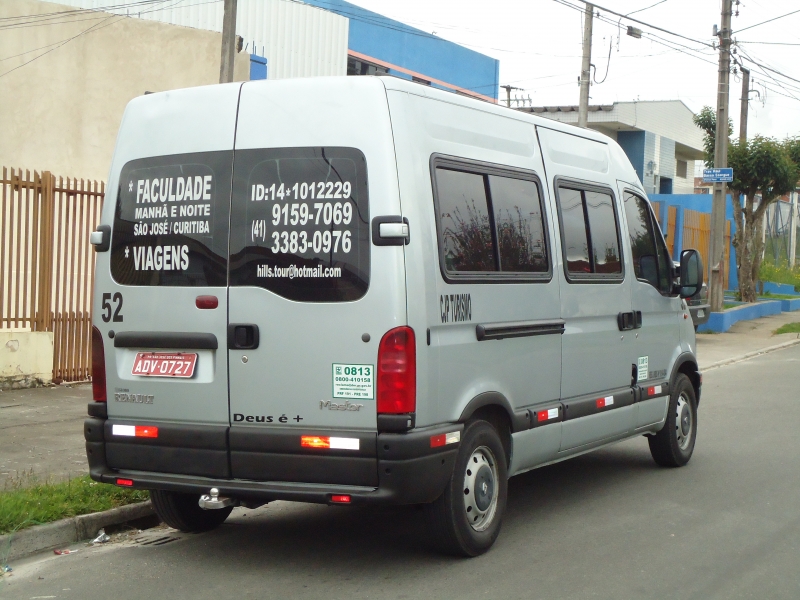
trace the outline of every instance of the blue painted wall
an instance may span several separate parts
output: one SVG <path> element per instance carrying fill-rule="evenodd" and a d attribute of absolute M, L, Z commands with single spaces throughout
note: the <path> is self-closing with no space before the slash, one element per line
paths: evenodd
<path fill-rule="evenodd" d="M 431 34 L 359 7 L 343 0 L 303 0 L 308 4 L 339 14 L 349 19 L 349 49 L 430 77 L 497 99 L 499 90 L 499 61 L 459 45 L 431 35 Z"/>
<path fill-rule="evenodd" d="M 641 182 L 644 178 L 645 131 L 617 131 L 617 141 L 631 162 Z"/>

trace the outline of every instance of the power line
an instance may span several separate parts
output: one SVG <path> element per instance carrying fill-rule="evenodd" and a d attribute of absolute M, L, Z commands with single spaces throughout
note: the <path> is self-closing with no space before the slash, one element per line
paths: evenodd
<path fill-rule="evenodd" d="M 635 10 L 627 14 L 626 16 L 640 12 L 642 12 L 654 7 L 667 1 L 668 0 L 659 0 L 659 1 L 647 7 Z"/>
<path fill-rule="evenodd" d="M 712 44 L 691 38 L 683 35 L 648 23 L 611 10 L 598 5 L 588 0 L 576 0 L 586 4 L 590 4 L 597 9 L 634 22 L 670 35 L 685 39 L 704 46 L 713 47 Z M 560 0 L 555 0 L 555 1 L 563 4 L 567 4 Z"/>
<path fill-rule="evenodd" d="M 746 30 L 777 20 L 791 15 L 793 14 L 800 13 L 800 9 L 793 11 L 780 16 L 769 19 L 756 24 L 745 27 L 736 31 L 735 33 L 739 33 Z"/>
<path fill-rule="evenodd" d="M 800 43 L 773 42 L 761 41 L 737 41 L 736 44 L 747 44 L 770 45 L 794 46 L 800 46 Z"/>

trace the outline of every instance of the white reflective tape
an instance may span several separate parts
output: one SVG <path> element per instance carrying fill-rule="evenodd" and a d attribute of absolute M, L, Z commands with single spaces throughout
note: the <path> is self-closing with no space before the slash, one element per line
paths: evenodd
<path fill-rule="evenodd" d="M 359 438 L 354 438 L 330 437 L 330 449 L 359 450 Z"/>
<path fill-rule="evenodd" d="M 131 425 L 125 425 L 114 424 L 112 427 L 112 434 L 116 436 L 128 436 L 135 437 L 135 426 Z"/>
<path fill-rule="evenodd" d="M 445 445 L 454 443 L 458 443 L 460 440 L 460 432 L 458 431 L 445 434 Z"/>
<path fill-rule="evenodd" d="M 604 398 L 604 406 L 609 406 L 614 404 L 614 400 L 613 396 L 608 396 Z"/>
<path fill-rule="evenodd" d="M 548 409 L 547 414 L 547 418 L 548 420 L 552 419 L 557 418 L 559 413 L 559 409 L 556 407 L 557 408 Z"/>
<path fill-rule="evenodd" d="M 654 386 L 654 393 L 656 394 L 660 394 L 662 391 L 662 386 L 660 385 L 656 386 Z"/>

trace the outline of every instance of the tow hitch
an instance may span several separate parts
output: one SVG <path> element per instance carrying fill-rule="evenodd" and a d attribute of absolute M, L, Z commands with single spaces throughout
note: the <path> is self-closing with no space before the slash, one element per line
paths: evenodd
<path fill-rule="evenodd" d="M 219 490 L 216 488 L 211 488 L 209 494 L 201 496 L 198 503 L 201 508 L 205 510 L 213 510 L 220 509 L 232 506 L 239 506 L 239 501 L 232 498 L 219 496 Z"/>

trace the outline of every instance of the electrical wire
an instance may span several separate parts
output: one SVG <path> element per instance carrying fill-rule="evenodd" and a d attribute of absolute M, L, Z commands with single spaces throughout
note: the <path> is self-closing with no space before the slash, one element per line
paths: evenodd
<path fill-rule="evenodd" d="M 640 12 L 648 10 L 654 7 L 667 1 L 668 0 L 659 0 L 659 1 L 647 7 L 635 10 L 627 14 L 626 16 Z"/>
<path fill-rule="evenodd" d="M 772 18 L 762 22 L 751 25 L 735 31 L 735 33 L 739 33 L 743 31 L 757 27 L 764 24 L 769 23 L 782 18 L 798 13 L 800 13 L 800 9 L 798 9 L 777 17 Z"/>
<path fill-rule="evenodd" d="M 712 44 L 695 39 L 651 24 L 628 16 L 624 14 L 602 7 L 588 0 L 575 0 L 586 4 L 590 4 L 595 8 L 601 11 L 615 15 L 622 18 L 626 19 L 655 30 L 699 44 L 705 46 L 712 47 Z M 569 5 L 562 0 L 553 0 L 562 4 Z M 579 7 L 579 10 L 585 10 Z"/>

